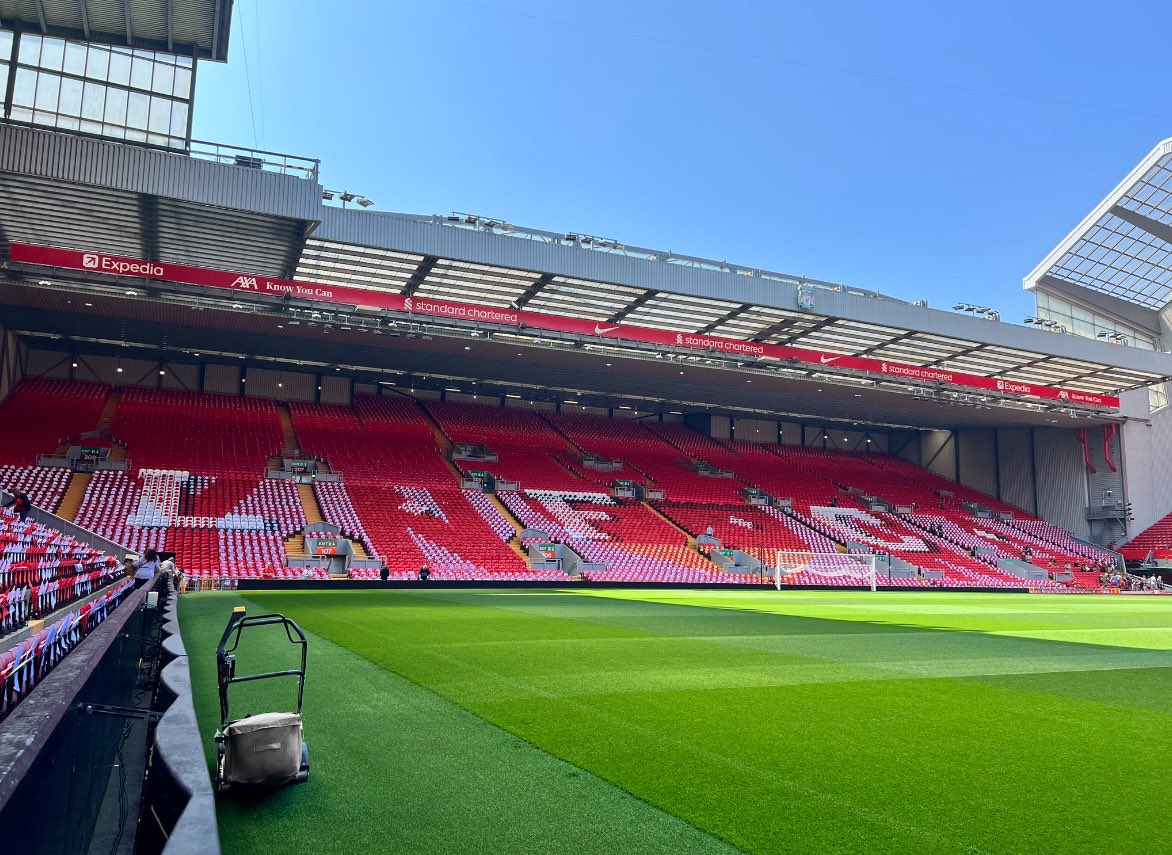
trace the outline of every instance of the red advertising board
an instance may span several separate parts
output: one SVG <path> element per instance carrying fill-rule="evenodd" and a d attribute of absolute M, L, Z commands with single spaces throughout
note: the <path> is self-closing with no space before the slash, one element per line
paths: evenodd
<path fill-rule="evenodd" d="M 787 346 L 771 345 L 737 339 L 661 330 L 625 324 L 608 324 L 580 319 L 339 286 L 294 281 L 68 249 L 11 243 L 9 260 L 20 263 L 226 289 L 264 295 L 391 310 L 426 316 L 566 333 L 687 348 L 748 357 L 764 357 L 810 365 L 847 369 L 887 378 L 934 382 L 944 385 L 1006 393 L 1023 397 L 1118 408 L 1120 402 L 1117 397 L 881 360 Z"/>

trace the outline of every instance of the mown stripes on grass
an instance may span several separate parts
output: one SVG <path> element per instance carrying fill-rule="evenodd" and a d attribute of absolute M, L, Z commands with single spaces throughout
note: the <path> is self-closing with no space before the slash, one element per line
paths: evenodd
<path fill-rule="evenodd" d="M 1169 606 L 1073 598 L 842 594 L 783 596 L 643 592 L 601 596 L 547 592 L 363 592 L 263 592 L 249 595 L 258 604 L 290 614 L 319 636 L 362 657 L 383 673 L 393 672 L 539 747 L 748 852 L 993 853 L 1159 851 L 1169 831 L 1163 778 L 1172 756 L 1172 656 L 1163 640 L 1172 636 Z M 1108 631 L 1132 646 L 1074 643 L 1036 635 Z M 627 843 L 611 851 L 645 851 L 633 825 Z M 335 704 L 345 711 L 362 686 L 340 693 Z M 709 844 L 711 838 L 698 836 L 680 851 Z M 490 770 L 500 761 L 488 754 L 478 761 Z"/>
<path fill-rule="evenodd" d="M 583 853 L 688 852 L 723 855 L 736 851 L 709 835 L 494 726 L 433 693 L 308 630 L 310 653 L 304 716 L 312 767 L 309 783 L 277 790 L 259 799 L 221 799 L 218 814 L 224 853 L 490 853 L 579 852 Z M 213 755 L 211 736 L 219 720 L 214 651 L 233 605 L 245 604 L 254 615 L 262 611 L 258 605 L 226 594 L 185 595 L 179 608 L 184 639 L 189 655 L 198 716 L 210 763 Z M 241 674 L 291 662 L 292 648 L 276 635 L 259 630 L 241 643 L 238 663 Z M 291 708 L 292 685 L 267 681 L 242 686 L 232 714 Z"/>

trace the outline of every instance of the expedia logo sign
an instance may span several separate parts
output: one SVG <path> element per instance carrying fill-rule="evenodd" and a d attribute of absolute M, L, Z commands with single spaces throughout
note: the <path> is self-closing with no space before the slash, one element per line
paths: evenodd
<path fill-rule="evenodd" d="M 82 255 L 82 266 L 86 269 L 92 269 L 111 274 L 160 278 L 164 276 L 164 268 L 158 264 L 146 261 L 130 261 L 96 254 L 86 253 Z"/>
<path fill-rule="evenodd" d="M 1007 391 L 1012 393 L 1025 394 L 1032 394 L 1033 388 L 1028 384 L 1016 383 L 1008 381 L 998 380 L 997 384 L 997 388 L 1002 391 Z"/>

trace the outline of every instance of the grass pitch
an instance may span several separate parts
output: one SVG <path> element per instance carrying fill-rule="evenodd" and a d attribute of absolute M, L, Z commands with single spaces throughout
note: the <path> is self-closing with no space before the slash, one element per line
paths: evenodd
<path fill-rule="evenodd" d="M 1168 774 L 1172 762 L 1172 599 L 1154 598 L 814 592 L 276 591 L 184 596 L 180 613 L 206 745 L 218 720 L 213 652 L 232 605 L 243 601 L 252 614 L 278 610 L 297 620 L 311 637 L 305 716 L 313 768 L 309 784 L 284 789 L 254 803 L 220 802 L 221 838 L 226 852 L 438 852 L 1067 853 L 1172 852 Z M 290 686 L 243 686 L 233 714 L 289 708 Z M 276 662 L 292 650 L 275 638 L 247 637 L 241 647 L 240 670 Z"/>

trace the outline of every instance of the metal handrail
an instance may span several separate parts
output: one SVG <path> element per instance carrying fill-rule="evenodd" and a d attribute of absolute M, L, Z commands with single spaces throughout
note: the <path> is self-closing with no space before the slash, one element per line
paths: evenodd
<path fill-rule="evenodd" d="M 199 140 L 191 140 L 186 152 L 191 157 L 224 164 L 295 176 L 317 182 L 320 170 L 320 159 L 312 158 L 265 150 Z"/>

